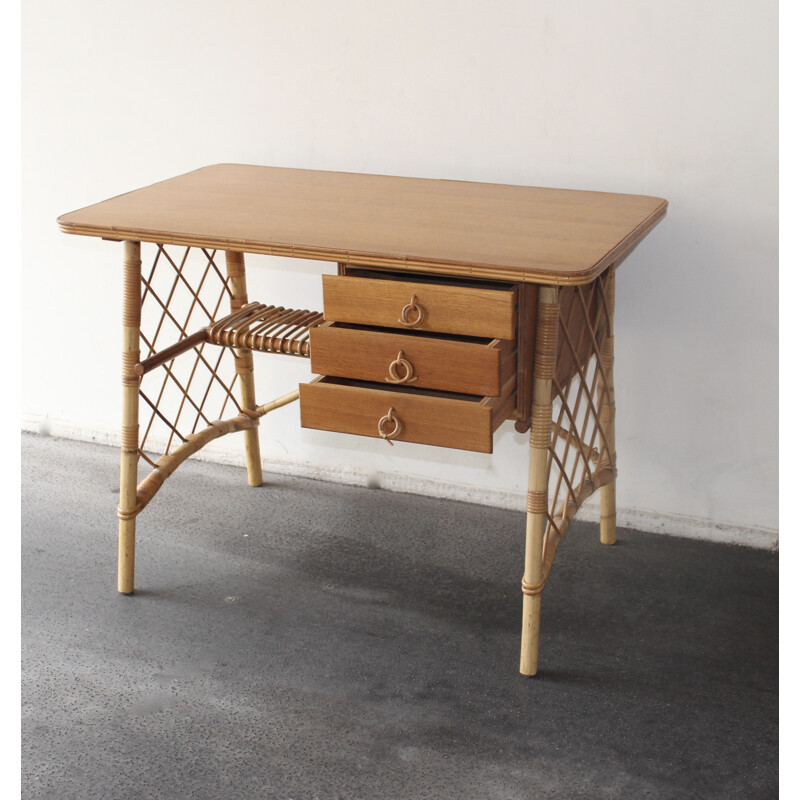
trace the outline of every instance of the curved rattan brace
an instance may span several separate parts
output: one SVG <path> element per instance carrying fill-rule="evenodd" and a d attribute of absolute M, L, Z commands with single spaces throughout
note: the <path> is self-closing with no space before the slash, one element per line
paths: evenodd
<path fill-rule="evenodd" d="M 215 421 L 208 427 L 198 433 L 189 435 L 185 441 L 169 455 L 163 455 L 157 459 L 156 466 L 139 484 L 137 488 L 137 499 L 141 506 L 140 511 L 149 503 L 168 477 L 188 458 L 210 442 L 230 432 L 247 430 L 257 427 L 259 421 L 251 419 L 242 414 L 225 421 Z"/>
<path fill-rule="evenodd" d="M 189 435 L 184 442 L 171 453 L 160 456 L 155 463 L 155 468 L 137 485 L 137 502 L 135 507 L 128 511 L 118 510 L 117 514 L 120 519 L 133 519 L 146 507 L 170 475 L 186 460 L 210 442 L 228 433 L 253 429 L 259 425 L 259 419 L 271 411 L 286 405 L 298 399 L 300 390 L 295 390 L 268 403 L 259 406 L 253 411 L 245 411 L 233 418 L 213 422 L 209 427 L 197 433 Z"/>
<path fill-rule="evenodd" d="M 541 569 L 541 578 L 535 583 L 528 583 L 523 577 L 522 582 L 522 591 L 523 595 L 534 597 L 541 594 L 548 580 L 554 562 L 556 551 L 573 519 L 584 502 L 597 490 L 612 483 L 616 477 L 616 468 L 602 468 L 593 475 L 591 479 L 586 481 L 574 496 L 574 500 L 565 499 L 566 507 L 557 523 L 548 513 L 548 525 L 544 541 Z"/>
<path fill-rule="evenodd" d="M 553 563 L 557 549 L 564 537 L 566 531 L 580 508 L 587 499 L 598 490 L 614 483 L 617 473 L 616 468 L 605 468 L 601 467 L 583 483 L 576 493 L 572 493 L 564 500 L 558 522 L 548 513 L 548 525 L 545 537 L 543 563 L 542 568 L 545 582 Z M 570 495 L 574 495 L 574 499 L 570 499 Z"/>

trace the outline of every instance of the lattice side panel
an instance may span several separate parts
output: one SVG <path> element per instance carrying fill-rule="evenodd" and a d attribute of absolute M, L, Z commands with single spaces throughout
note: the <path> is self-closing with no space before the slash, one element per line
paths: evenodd
<path fill-rule="evenodd" d="M 549 570 L 555 551 L 572 519 L 583 502 L 601 486 L 613 480 L 615 473 L 615 454 L 608 422 L 613 416 L 613 383 L 611 366 L 613 357 L 613 266 L 593 282 L 584 286 L 561 288 L 559 298 L 559 341 L 556 374 L 553 383 L 553 434 L 549 451 L 549 508 L 544 550 L 545 570 Z"/>
<path fill-rule="evenodd" d="M 155 466 L 154 454 L 167 454 L 193 434 L 224 417 L 226 409 L 230 406 L 239 414 L 242 409 L 233 393 L 236 381 L 233 352 L 228 348 L 203 344 L 144 375 L 140 387 L 140 454 L 151 466 Z M 200 248 L 170 248 L 158 244 L 151 268 L 142 268 L 141 360 L 151 356 L 230 312 L 231 286 L 224 267 L 217 264 L 217 251 Z"/>

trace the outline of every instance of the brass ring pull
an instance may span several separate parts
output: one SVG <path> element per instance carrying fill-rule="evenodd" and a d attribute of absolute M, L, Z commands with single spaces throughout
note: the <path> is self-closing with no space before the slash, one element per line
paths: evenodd
<path fill-rule="evenodd" d="M 378 427 L 379 436 L 387 441 L 391 447 L 393 444 L 392 439 L 396 438 L 402 431 L 402 423 L 395 415 L 394 407 L 390 407 L 388 413 L 379 420 Z M 388 432 L 384 429 L 388 423 L 394 423 L 394 428 Z"/>
<path fill-rule="evenodd" d="M 397 321 L 404 326 L 410 328 L 417 327 L 423 322 L 425 315 L 424 310 L 421 306 L 417 304 L 417 299 L 416 295 L 412 295 L 411 301 L 403 307 L 400 317 Z M 415 317 L 410 318 L 411 314 Z"/>
<path fill-rule="evenodd" d="M 405 358 L 401 349 L 396 359 L 392 361 L 389 367 L 389 373 L 390 377 L 383 379 L 387 382 L 395 384 L 407 384 L 416 381 L 417 377 L 413 373 L 413 365 Z M 398 368 L 402 368 L 404 372 L 402 378 L 398 374 Z"/>

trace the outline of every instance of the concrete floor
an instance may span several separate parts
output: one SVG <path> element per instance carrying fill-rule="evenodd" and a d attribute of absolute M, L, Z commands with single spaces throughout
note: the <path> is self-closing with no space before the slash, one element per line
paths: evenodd
<path fill-rule="evenodd" d="M 778 673 L 777 554 L 626 530 L 612 549 L 600 546 L 596 525 L 574 524 L 560 550 L 544 598 L 540 676 L 528 680 L 517 674 L 524 514 L 465 504 L 270 475 L 262 489 L 247 488 L 243 470 L 193 461 L 181 467 L 139 520 L 137 594 L 127 598 L 115 592 L 117 450 L 101 446 L 24 434 L 22 463 L 23 711 L 23 798 L 130 800 L 310 800 L 479 799 L 777 798 Z"/>

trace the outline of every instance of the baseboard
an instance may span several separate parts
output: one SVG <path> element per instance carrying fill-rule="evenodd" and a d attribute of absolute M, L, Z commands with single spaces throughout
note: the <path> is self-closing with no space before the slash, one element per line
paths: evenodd
<path fill-rule="evenodd" d="M 523 512 L 526 502 L 525 493 L 471 486 L 392 473 L 371 473 L 347 467 L 323 467 L 307 462 L 270 459 L 263 459 L 264 471 L 349 485 L 363 486 L 483 505 Z M 661 534 L 776 551 L 778 547 L 778 532 L 774 530 L 739 526 L 691 516 L 617 507 L 617 527 Z M 93 429 L 36 415 L 23 415 L 22 431 L 118 447 L 120 443 L 118 432 Z M 207 448 L 193 456 L 199 460 L 226 465 L 243 465 L 243 459 L 238 455 Z M 598 521 L 600 514 L 599 503 L 588 501 L 580 510 L 577 520 Z"/>

